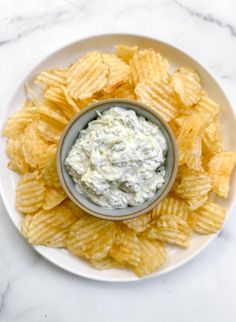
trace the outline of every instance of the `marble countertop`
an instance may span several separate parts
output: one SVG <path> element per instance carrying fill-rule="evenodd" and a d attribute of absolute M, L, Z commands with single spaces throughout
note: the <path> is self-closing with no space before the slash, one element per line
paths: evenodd
<path fill-rule="evenodd" d="M 109 322 L 127 321 L 132 322 L 150 321 L 232 322 L 236 321 L 235 293 L 236 289 L 236 235 L 235 216 L 231 216 L 224 229 L 211 245 L 191 262 L 173 272 L 157 278 L 141 281 L 136 283 L 118 284 L 96 282 L 74 276 L 52 265 L 38 255 L 23 239 L 16 230 L 7 215 L 1 202 L 0 207 L 0 322 L 35 322 L 39 321 L 62 322 L 84 321 Z M 172 0 L 89 0 L 21 0 L 0 0 L 0 102 L 3 107 L 10 98 L 12 92 L 25 75 L 39 60 L 59 47 L 83 37 L 99 33 L 114 32 L 128 32 L 151 36 L 168 41 L 181 47 L 193 55 L 211 69 L 220 80 L 226 93 L 235 107 L 236 105 L 236 39 L 235 0 Z"/>

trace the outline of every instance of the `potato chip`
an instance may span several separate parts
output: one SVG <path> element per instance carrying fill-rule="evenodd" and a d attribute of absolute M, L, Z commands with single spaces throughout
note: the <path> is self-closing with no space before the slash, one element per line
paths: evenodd
<path fill-rule="evenodd" d="M 54 86 L 50 87 L 44 92 L 44 97 L 47 102 L 52 103 L 57 106 L 61 108 L 62 109 L 67 109 L 68 107 L 68 103 L 65 96 L 63 89 L 63 87 L 52 87 Z"/>
<path fill-rule="evenodd" d="M 33 113 L 30 111 L 25 110 L 27 111 L 22 110 L 13 114 L 7 121 L 4 126 L 3 131 L 3 136 L 5 136 L 9 138 L 16 139 L 23 133 L 25 129 L 37 116 Z"/>
<path fill-rule="evenodd" d="M 49 210 L 57 206 L 63 202 L 67 197 L 62 188 L 60 190 L 58 187 L 58 189 L 47 187 L 46 189 L 45 198 L 43 206 L 43 209 L 48 210 Z"/>
<path fill-rule="evenodd" d="M 186 166 L 190 169 L 201 170 L 202 168 L 202 140 L 200 136 L 197 136 L 192 143 L 192 146 L 190 150 L 188 151 L 186 156 L 185 159 Z"/>
<path fill-rule="evenodd" d="M 180 165 L 185 163 L 186 161 L 186 157 L 188 153 L 192 148 L 192 144 L 197 140 L 197 138 L 208 125 L 211 119 L 209 115 L 210 114 L 202 115 L 198 113 L 196 113 L 185 117 L 177 135 L 177 140 L 179 156 L 179 163 Z"/>
<path fill-rule="evenodd" d="M 103 100 L 105 100 L 109 99 L 114 98 L 114 95 L 113 94 L 116 89 L 115 88 L 113 92 L 109 92 L 109 93 L 102 90 L 93 95 L 93 97 L 89 99 L 84 99 L 86 100 L 79 101 L 79 105 L 80 104 L 84 102 L 87 102 L 87 105 Z"/>
<path fill-rule="evenodd" d="M 44 90 L 49 87 L 52 86 L 58 87 L 62 85 L 66 85 L 67 83 L 67 70 L 56 69 L 52 69 L 47 71 L 43 71 L 36 77 L 35 82 L 35 83 L 40 85 L 41 89 Z"/>
<path fill-rule="evenodd" d="M 127 99 L 136 100 L 136 97 L 133 86 L 130 83 L 126 82 L 113 91 L 113 94 L 114 98 L 123 98 Z"/>
<path fill-rule="evenodd" d="M 105 257 L 105 258 L 98 260 L 93 259 L 89 261 L 91 265 L 95 268 L 99 270 L 104 270 L 118 268 L 124 268 L 126 267 L 122 264 L 118 262 L 114 259 L 110 257 Z"/>
<path fill-rule="evenodd" d="M 172 122 L 179 128 L 181 127 L 186 118 L 186 115 L 182 115 L 178 117 L 173 120 Z"/>
<path fill-rule="evenodd" d="M 203 197 L 207 195 L 211 189 L 212 185 L 212 182 L 210 177 L 209 174 L 202 170 L 193 170 L 186 168 L 184 168 L 181 179 L 180 183 L 177 183 L 174 188 L 175 193 L 180 197 L 184 199 L 197 199 Z"/>
<path fill-rule="evenodd" d="M 134 86 L 146 79 L 150 80 L 154 78 L 158 81 L 160 81 L 167 78 L 169 65 L 168 61 L 162 57 L 159 53 L 157 53 L 152 49 L 146 49 L 139 51 L 135 52 L 129 62 L 131 70 L 131 81 Z"/>
<path fill-rule="evenodd" d="M 63 86 L 61 87 L 63 91 L 67 102 L 70 107 L 70 110 L 69 108 L 65 109 L 63 109 L 63 112 L 70 118 L 80 111 L 79 105 L 77 100 L 77 102 L 70 96 L 68 88 L 65 86 Z"/>
<path fill-rule="evenodd" d="M 181 218 L 177 216 L 168 215 L 164 215 L 160 217 L 159 217 L 157 221 L 156 225 L 153 226 L 148 233 L 148 237 L 179 246 L 183 247 L 187 247 L 189 246 L 189 242 L 192 234 L 192 230 L 186 222 L 186 221 Z"/>
<path fill-rule="evenodd" d="M 213 120 L 220 110 L 220 106 L 211 99 L 209 97 L 207 93 L 203 91 L 200 99 L 197 104 L 193 107 L 193 111 L 198 113 L 204 116 L 204 115 L 208 114 L 211 118 Z"/>
<path fill-rule="evenodd" d="M 71 200 L 67 198 L 63 203 L 63 205 L 71 211 L 73 215 L 77 217 L 78 218 L 82 217 L 84 215 L 88 215 L 87 213 L 80 208 L 75 205 Z"/>
<path fill-rule="evenodd" d="M 44 119 L 40 119 L 37 123 L 37 127 L 39 134 L 44 140 L 49 142 L 52 143 L 57 143 L 59 140 L 62 132 L 64 128 L 64 125 L 60 124 L 60 123 Z"/>
<path fill-rule="evenodd" d="M 193 211 L 197 209 L 203 205 L 205 204 L 209 197 L 210 196 L 206 195 L 198 198 L 185 200 L 187 201 L 185 202 L 187 203 L 190 210 Z"/>
<path fill-rule="evenodd" d="M 37 121 L 34 121 L 34 122 L 27 126 L 27 127 L 24 132 L 24 134 L 21 138 L 22 149 L 24 157 L 27 163 L 33 168 L 40 168 L 46 157 L 46 153 L 48 148 L 48 143 L 41 137 L 37 128 Z"/>
<path fill-rule="evenodd" d="M 137 100 L 151 107 L 156 109 L 163 118 L 167 123 L 177 116 L 178 112 L 178 103 L 175 96 L 173 91 L 168 83 L 164 81 L 160 82 L 158 78 L 151 79 L 147 79 L 137 85 L 135 89 L 135 92 L 137 96 Z"/>
<path fill-rule="evenodd" d="M 8 163 L 8 167 L 12 170 L 17 172 L 21 174 L 23 174 L 30 171 L 30 167 L 28 163 L 26 162 L 23 154 L 22 151 L 21 136 L 20 136 L 16 139 L 8 139 L 6 148 L 6 152 L 9 158 L 10 158 L 10 162 Z"/>
<path fill-rule="evenodd" d="M 213 202 L 206 202 L 203 206 L 197 209 L 192 215 L 192 226 L 195 231 L 200 234 L 209 234 L 217 232 L 222 226 L 224 222 L 225 218 L 225 210 L 220 206 Z"/>
<path fill-rule="evenodd" d="M 168 124 L 173 132 L 175 137 L 176 137 L 179 131 L 179 126 L 175 123 L 175 119 L 173 119 L 173 120 L 168 123 L 170 124 Z"/>
<path fill-rule="evenodd" d="M 35 245 L 42 245 L 50 247 L 66 247 L 70 227 L 75 223 L 77 219 L 73 216 L 69 210 L 62 206 L 58 206 L 53 209 L 49 210 L 42 210 L 38 212 L 33 216 L 27 215 L 24 221 L 23 221 L 21 229 L 22 233 L 29 243 Z"/>
<path fill-rule="evenodd" d="M 70 97 L 69 92 L 67 87 L 63 86 L 59 87 L 51 87 L 46 90 L 44 94 L 44 98 L 50 103 L 54 104 L 68 119 L 72 118 L 80 109 L 77 102 Z"/>
<path fill-rule="evenodd" d="M 49 159 L 56 156 L 57 148 L 57 144 L 50 144 L 47 150 L 47 154 L 46 159 L 44 163 L 42 163 L 42 168 L 44 168 L 48 162 Z"/>
<path fill-rule="evenodd" d="M 109 93 L 113 91 L 114 89 L 128 80 L 130 73 L 130 67 L 121 59 L 115 55 L 111 54 L 103 54 L 102 56 L 106 65 L 108 65 L 109 69 L 108 77 L 107 82 L 104 88 L 103 89 L 104 91 Z"/>
<path fill-rule="evenodd" d="M 42 106 L 35 107 L 30 110 L 35 111 L 33 110 L 37 111 L 40 115 L 40 118 L 48 120 L 49 123 L 54 122 L 56 122 L 65 126 L 68 122 L 68 119 L 59 111 L 57 109 L 50 106 L 44 105 L 40 105 Z"/>
<path fill-rule="evenodd" d="M 118 45 L 114 47 L 116 48 L 116 50 L 115 54 L 120 58 L 127 63 L 129 63 L 130 59 L 133 57 L 134 53 L 136 53 L 138 49 L 138 47 L 136 46 L 132 46 L 132 47 L 125 45 Z"/>
<path fill-rule="evenodd" d="M 177 216 L 185 220 L 187 219 L 189 210 L 185 202 L 180 199 L 176 197 L 173 197 L 167 196 L 158 206 L 154 208 L 152 214 L 152 218 L 155 219 L 163 215 L 173 216 Z"/>
<path fill-rule="evenodd" d="M 128 228 L 133 229 L 136 233 L 140 233 L 146 230 L 149 226 L 149 224 L 152 218 L 152 214 L 151 212 L 133 219 L 123 221 L 123 222 Z"/>
<path fill-rule="evenodd" d="M 222 151 L 223 149 L 222 137 L 222 133 L 218 117 L 215 117 L 214 121 L 207 127 L 203 133 L 202 137 L 203 147 L 204 153 L 208 155 L 209 156 L 213 155 Z"/>
<path fill-rule="evenodd" d="M 92 51 L 94 52 L 90 52 L 81 58 L 69 68 L 67 81 L 68 85 L 68 89 L 70 94 L 72 98 L 76 99 L 80 99 L 80 100 L 92 97 L 93 94 L 103 89 L 107 82 L 108 75 L 109 71 L 109 67 L 105 64 L 101 54 L 96 51 Z"/>
<path fill-rule="evenodd" d="M 99 260 L 106 257 L 115 240 L 117 231 L 117 227 L 114 222 L 100 219 L 88 215 L 80 217 L 77 221 L 71 228 L 69 233 L 67 245 L 68 249 L 72 254 L 83 257 L 89 259 Z"/>
<path fill-rule="evenodd" d="M 32 109 L 30 108 L 34 106 L 34 105 L 33 101 L 29 99 L 26 99 L 23 104 L 22 109 L 23 110 Z"/>
<path fill-rule="evenodd" d="M 140 244 L 139 240 L 134 230 L 130 229 L 127 227 L 122 227 L 122 230 L 119 232 L 115 242 L 109 252 L 109 256 L 110 256 L 120 263 L 126 265 L 137 266 L 140 262 L 141 253 Z"/>
<path fill-rule="evenodd" d="M 100 100 L 105 100 L 103 99 L 111 98 L 110 95 L 110 94 L 106 94 L 102 93 L 100 97 L 99 95 L 99 98 L 90 98 L 78 101 L 78 105 L 80 109 L 84 109 L 82 108 L 86 107 L 91 104 L 95 103 Z M 107 96 L 109 95 L 109 97 Z"/>
<path fill-rule="evenodd" d="M 58 178 L 56 164 L 56 150 L 54 154 L 53 151 L 51 155 L 47 155 L 46 161 L 43 168 L 41 172 L 43 180 L 44 180 L 47 186 L 58 189 L 62 187 Z"/>
<path fill-rule="evenodd" d="M 197 103 L 199 100 L 201 96 L 201 91 L 200 78 L 198 74 L 193 70 L 188 68 L 182 67 L 178 69 L 171 75 L 170 81 L 181 102 L 184 106 L 189 107 Z"/>
<path fill-rule="evenodd" d="M 208 171 L 213 181 L 212 187 L 212 191 L 222 198 L 227 198 L 229 193 L 230 185 L 230 177 L 236 162 L 236 152 L 226 151 L 222 151 L 211 158 L 208 164 Z"/>
<path fill-rule="evenodd" d="M 30 84 L 25 83 L 25 90 L 28 101 L 29 100 L 33 102 L 33 106 L 39 106 L 41 105 L 41 101 L 40 100 L 36 95 L 34 91 L 33 91 L 29 85 Z"/>
<path fill-rule="evenodd" d="M 35 213 L 37 211 L 42 207 L 44 201 L 45 195 L 45 188 L 44 183 L 37 173 L 35 172 L 33 173 L 28 173 L 22 176 L 17 186 L 16 193 L 16 207 L 18 210 L 23 212 L 27 214 Z"/>
<path fill-rule="evenodd" d="M 167 254 L 165 244 L 157 240 L 155 240 L 149 239 L 141 236 L 139 237 L 141 252 L 141 257 L 139 265 L 132 267 L 132 269 L 135 273 L 137 276 L 142 277 L 142 276 L 150 274 L 156 270 L 160 267 L 165 263 L 167 258 Z"/>

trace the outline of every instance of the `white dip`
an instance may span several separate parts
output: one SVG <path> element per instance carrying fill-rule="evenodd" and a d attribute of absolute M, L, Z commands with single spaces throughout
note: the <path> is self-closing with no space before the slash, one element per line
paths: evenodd
<path fill-rule="evenodd" d="M 136 206 L 142 204 L 148 199 L 154 196 L 154 194 L 165 182 L 165 165 L 167 149 L 167 143 L 165 138 L 158 126 L 142 117 L 138 117 L 133 110 L 128 110 L 118 107 L 113 107 L 106 111 L 102 114 L 98 113 L 98 118 L 90 122 L 87 128 L 81 131 L 65 162 L 68 172 L 72 177 L 79 192 L 98 205 L 110 208 L 124 208 L 128 206 Z"/>

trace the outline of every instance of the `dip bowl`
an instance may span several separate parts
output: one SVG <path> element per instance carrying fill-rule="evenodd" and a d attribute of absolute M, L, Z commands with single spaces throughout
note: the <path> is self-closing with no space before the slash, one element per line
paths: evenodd
<path fill-rule="evenodd" d="M 103 219 L 112 220 L 125 220 L 137 217 L 149 212 L 163 200 L 170 190 L 175 180 L 178 166 L 178 160 L 177 145 L 172 131 L 166 122 L 162 118 L 155 109 L 148 107 L 141 103 L 135 101 L 124 99 L 110 99 L 108 100 L 100 101 L 92 104 L 83 109 L 73 117 L 64 129 L 57 148 L 57 170 L 60 182 L 65 192 L 75 205 L 92 215 Z M 88 123 L 97 118 L 97 111 L 102 112 L 116 106 L 135 111 L 138 116 L 142 116 L 153 123 L 158 125 L 163 134 L 167 140 L 168 150 L 166 157 L 165 169 L 166 169 L 165 183 L 160 189 L 156 191 L 155 195 L 142 204 L 141 205 L 119 209 L 112 209 L 103 207 L 95 204 L 77 191 L 74 181 L 67 171 L 65 164 L 65 161 L 77 138 L 81 130 L 87 127 Z"/>

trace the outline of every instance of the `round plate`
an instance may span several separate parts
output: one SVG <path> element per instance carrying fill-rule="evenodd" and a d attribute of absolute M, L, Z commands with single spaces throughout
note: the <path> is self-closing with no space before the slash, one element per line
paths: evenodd
<path fill-rule="evenodd" d="M 147 48 L 152 47 L 160 52 L 164 57 L 168 59 L 173 69 L 179 66 L 186 66 L 191 67 L 197 70 L 201 78 L 203 88 L 208 92 L 210 96 L 222 106 L 222 110 L 220 114 L 221 122 L 223 128 L 224 142 L 227 149 L 236 149 L 236 136 L 232 134 L 235 133 L 235 117 L 231 106 L 219 84 L 209 71 L 194 59 L 179 49 L 166 43 L 153 39 L 141 36 L 122 34 L 113 34 L 109 35 L 101 35 L 81 40 L 67 46 L 47 57 L 34 68 L 21 83 L 12 98 L 9 104 L 1 112 L 1 126 L 7 118 L 7 117 L 20 108 L 25 97 L 24 90 L 25 81 L 31 85 L 36 74 L 43 70 L 55 67 L 65 67 L 87 52 L 93 50 L 98 50 L 108 52 L 114 51 L 114 45 L 118 44 L 137 45 L 141 48 Z M 139 280 L 133 273 L 127 270 L 123 270 L 115 269 L 100 271 L 93 268 L 87 263 L 81 259 L 73 256 L 65 250 L 36 246 L 36 251 L 56 265 L 72 273 L 91 279 L 116 282 L 133 281 Z M 19 176 L 7 168 L 8 159 L 5 152 L 5 139 L 1 138 L 0 146 L 1 150 L 0 169 L 1 180 L 0 187 L 3 200 L 9 215 L 15 226 L 19 231 L 22 218 L 22 215 L 15 209 L 15 192 L 16 186 Z M 147 277 L 157 276 L 168 272 L 182 265 L 194 257 L 201 251 L 215 238 L 216 234 L 206 236 L 194 235 L 189 248 L 184 250 L 172 247 L 168 247 L 168 260 L 162 268 Z M 231 182 L 231 191 L 230 196 L 227 201 L 220 201 L 221 204 L 228 209 L 228 216 L 233 210 L 233 198 L 235 191 L 236 175 Z"/>

